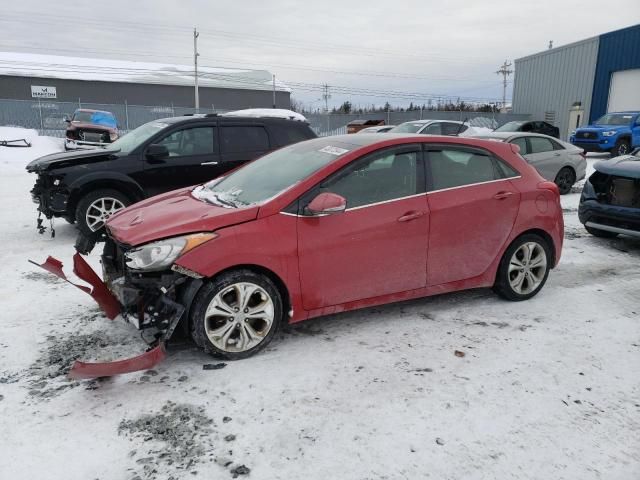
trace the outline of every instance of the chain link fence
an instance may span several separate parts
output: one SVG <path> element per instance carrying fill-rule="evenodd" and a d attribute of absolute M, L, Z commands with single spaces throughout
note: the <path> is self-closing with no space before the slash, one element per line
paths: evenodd
<path fill-rule="evenodd" d="M 413 110 L 412 111 L 396 112 L 392 111 L 361 114 L 330 114 L 322 113 L 305 115 L 316 134 L 320 136 L 347 134 L 347 124 L 354 120 L 362 119 L 367 120 L 383 120 L 388 125 L 397 125 L 404 122 L 422 119 L 444 120 L 467 121 L 471 126 L 491 128 L 495 128 L 511 121 L 523 121 L 530 120 L 530 114 L 520 114 L 485 112 Z"/>
<path fill-rule="evenodd" d="M 86 103 L 80 99 L 76 102 L 62 102 L 43 99 L 31 100 L 18 100 L 0 99 L 0 125 L 16 126 L 38 130 L 41 135 L 64 137 L 66 128 L 65 118 L 69 118 L 77 108 L 83 108 L 108 111 L 114 114 L 117 120 L 119 129 L 123 134 L 145 123 L 157 119 L 196 113 L 196 109 L 171 105 L 159 106 L 147 106 L 123 104 L 108 104 Z M 346 134 L 348 123 L 356 119 L 377 120 L 384 120 L 386 124 L 396 124 L 419 119 L 429 119 L 467 121 L 473 126 L 495 128 L 513 120 L 530 120 L 530 115 L 522 114 L 482 112 L 413 110 L 402 112 L 392 111 L 361 114 L 331 114 L 321 113 L 305 114 L 313 130 L 320 136 Z M 225 111 L 201 108 L 198 113 L 222 113 Z"/>
<path fill-rule="evenodd" d="M 16 126 L 38 130 L 41 135 L 57 137 L 64 137 L 67 125 L 64 120 L 71 117 L 74 111 L 79 108 L 109 111 L 116 117 L 121 135 L 143 124 L 156 119 L 183 115 L 197 112 L 194 108 L 178 107 L 172 105 L 164 106 L 147 106 L 123 104 L 108 104 L 86 103 L 79 100 L 75 102 L 60 102 L 43 99 L 33 100 L 16 100 L 0 99 L 0 126 Z M 213 109 L 200 108 L 198 113 L 215 113 Z"/>

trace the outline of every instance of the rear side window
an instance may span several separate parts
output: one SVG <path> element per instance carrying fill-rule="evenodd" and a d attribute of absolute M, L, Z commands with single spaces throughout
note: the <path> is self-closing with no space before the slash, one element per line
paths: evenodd
<path fill-rule="evenodd" d="M 436 122 L 429 125 L 423 130 L 419 133 L 425 134 L 436 135 L 442 135 L 442 127 L 440 122 Z"/>
<path fill-rule="evenodd" d="M 434 190 L 438 190 L 486 182 L 503 178 L 508 174 L 507 170 L 502 171 L 491 156 L 480 152 L 457 149 L 452 147 L 435 150 L 430 150 L 428 155 L 430 168 L 431 182 Z"/>
<path fill-rule="evenodd" d="M 288 145 L 309 139 L 314 137 L 311 133 L 308 128 L 300 128 L 299 126 L 289 127 L 282 125 L 269 125 L 269 130 L 271 135 L 271 139 L 274 147 L 279 147 Z"/>
<path fill-rule="evenodd" d="M 526 138 L 522 137 L 520 137 L 512 140 L 510 143 L 517 145 L 520 149 L 520 154 L 523 155 L 530 153 L 528 149 L 528 145 L 526 141 Z"/>
<path fill-rule="evenodd" d="M 529 137 L 530 151 L 531 154 L 548 152 L 554 150 L 554 147 L 552 143 L 549 139 L 541 137 L 537 137 L 532 136 Z"/>
<path fill-rule="evenodd" d="M 221 153 L 228 153 L 267 151 L 270 149 L 269 144 L 269 139 L 265 128 L 261 126 L 243 125 L 238 126 L 225 126 L 221 127 Z"/>

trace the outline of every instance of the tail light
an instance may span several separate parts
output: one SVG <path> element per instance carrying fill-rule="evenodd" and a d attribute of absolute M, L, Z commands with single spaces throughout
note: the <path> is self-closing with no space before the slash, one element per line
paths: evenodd
<path fill-rule="evenodd" d="M 540 189 L 549 190 L 555 193 L 555 194 L 559 196 L 560 195 L 558 186 L 553 182 L 549 181 L 545 181 L 538 183 L 537 188 Z"/>

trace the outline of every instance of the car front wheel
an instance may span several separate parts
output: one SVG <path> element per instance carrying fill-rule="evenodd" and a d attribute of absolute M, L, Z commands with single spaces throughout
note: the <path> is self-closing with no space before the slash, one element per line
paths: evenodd
<path fill-rule="evenodd" d="M 552 258 L 550 246 L 546 240 L 536 234 L 525 234 L 515 240 L 504 253 L 499 266 L 494 287 L 496 293 L 507 300 L 516 301 L 526 300 L 536 295 L 542 288 L 546 282 L 551 266 Z"/>
<path fill-rule="evenodd" d="M 208 353 L 231 360 L 246 358 L 263 349 L 273 338 L 283 320 L 283 304 L 281 294 L 269 277 L 244 269 L 224 273 L 204 285 L 194 300 L 190 317 L 192 337 L 195 343 Z"/>
<path fill-rule="evenodd" d="M 628 141 L 623 139 L 617 141 L 616 144 L 612 152 L 614 157 L 615 156 L 620 156 L 628 154 L 630 150 L 630 145 Z"/>
<path fill-rule="evenodd" d="M 92 235 L 100 231 L 104 226 L 107 219 L 116 212 L 126 207 L 132 203 L 127 196 L 116 190 L 108 189 L 101 189 L 89 193 L 82 198 L 78 203 L 76 209 L 76 220 L 78 228 L 86 235 Z"/>

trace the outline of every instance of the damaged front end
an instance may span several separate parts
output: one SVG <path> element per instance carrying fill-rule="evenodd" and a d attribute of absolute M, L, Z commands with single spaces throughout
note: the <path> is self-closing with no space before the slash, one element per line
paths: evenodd
<path fill-rule="evenodd" d="M 610 232 L 612 234 L 624 234 L 640 238 L 640 160 L 636 157 L 628 157 L 628 159 L 618 159 L 618 165 L 604 165 L 596 164 L 596 170 L 585 183 L 581 197 L 578 213 L 580 221 L 587 227 L 600 231 Z"/>
<path fill-rule="evenodd" d="M 138 330 L 152 332 L 153 340 L 145 353 L 129 359 L 103 363 L 91 363 L 76 361 L 70 371 L 69 378 L 82 379 L 110 376 L 152 368 L 166 357 L 166 344 L 171 339 L 181 319 L 188 315 L 187 309 L 202 283 L 201 279 L 170 270 L 165 270 L 154 272 L 136 272 L 126 266 L 126 255 L 129 247 L 117 244 L 113 239 L 107 237 L 102 258 L 103 282 L 78 252 L 74 256 L 74 274 L 92 286 L 91 288 L 73 283 L 64 274 L 61 262 L 51 257 L 42 264 L 33 263 L 63 279 L 92 296 L 103 310 L 108 318 L 113 319 L 119 315 L 126 321 L 134 325 Z"/>

